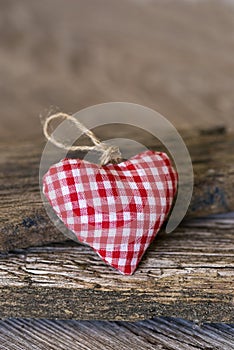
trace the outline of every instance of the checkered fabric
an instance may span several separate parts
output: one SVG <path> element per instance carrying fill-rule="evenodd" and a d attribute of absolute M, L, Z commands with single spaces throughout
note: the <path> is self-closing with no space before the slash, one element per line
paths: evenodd
<path fill-rule="evenodd" d="M 74 232 L 78 240 L 91 246 L 104 261 L 124 274 L 132 274 L 135 270 L 143 255 L 161 227 L 170 210 L 176 192 L 178 176 L 166 154 L 152 151 L 146 151 L 118 164 L 109 164 L 102 167 L 80 159 L 65 159 L 52 166 L 43 178 L 43 191 L 58 216 L 69 229 Z"/>

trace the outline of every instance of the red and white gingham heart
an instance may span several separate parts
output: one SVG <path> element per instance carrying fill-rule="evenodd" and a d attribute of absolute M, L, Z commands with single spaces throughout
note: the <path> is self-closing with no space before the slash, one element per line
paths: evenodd
<path fill-rule="evenodd" d="M 152 151 L 146 151 L 118 164 L 109 164 L 101 167 L 80 159 L 64 159 L 50 168 L 43 178 L 43 191 L 58 216 L 69 229 L 74 232 L 78 240 L 91 246 L 103 260 L 124 274 L 132 274 L 135 270 L 143 255 L 161 227 L 170 210 L 176 192 L 178 176 L 166 154 Z"/>

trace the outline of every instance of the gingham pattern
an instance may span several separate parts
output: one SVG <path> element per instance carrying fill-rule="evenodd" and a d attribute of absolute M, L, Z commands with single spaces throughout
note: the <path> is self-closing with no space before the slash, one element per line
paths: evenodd
<path fill-rule="evenodd" d="M 177 186 L 177 174 L 173 168 L 169 159 L 165 153 L 147 151 L 133 157 L 129 160 L 118 164 L 110 164 L 101 167 L 80 159 L 65 159 L 51 167 L 44 177 L 43 182 L 43 191 L 58 216 L 69 229 L 73 231 L 80 241 L 90 245 L 99 255 L 103 260 L 124 274 L 132 274 L 135 270 L 145 251 L 158 232 L 170 210 Z"/>

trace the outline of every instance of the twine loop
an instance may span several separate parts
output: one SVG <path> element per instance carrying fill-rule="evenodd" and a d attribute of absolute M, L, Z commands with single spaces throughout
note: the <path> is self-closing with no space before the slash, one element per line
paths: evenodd
<path fill-rule="evenodd" d="M 109 145 L 99 140 L 93 132 L 87 128 L 79 121 L 73 116 L 65 113 L 60 112 L 50 116 L 45 120 L 43 128 L 44 134 L 48 141 L 52 143 L 57 147 L 65 149 L 69 151 L 95 151 L 103 153 L 100 158 L 100 165 L 105 165 L 109 163 L 119 163 L 122 158 L 121 152 L 117 146 Z M 55 139 L 53 134 L 49 134 L 49 126 L 52 120 L 56 119 L 62 119 L 67 120 L 73 122 L 78 129 L 83 133 L 87 135 L 91 140 L 95 146 L 70 146 L 63 143 Z"/>

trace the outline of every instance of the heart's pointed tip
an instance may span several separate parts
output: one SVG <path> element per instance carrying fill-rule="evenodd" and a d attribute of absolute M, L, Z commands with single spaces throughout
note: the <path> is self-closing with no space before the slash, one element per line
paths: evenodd
<path fill-rule="evenodd" d="M 124 273 L 125 276 L 133 276 L 135 272 L 136 269 L 132 270 L 134 271 Z"/>
<path fill-rule="evenodd" d="M 125 276 L 132 276 L 135 272 L 137 268 L 137 266 L 129 268 L 130 267 L 126 267 L 126 266 L 121 268 L 116 266 L 110 265 L 113 267 L 120 273 Z"/>

